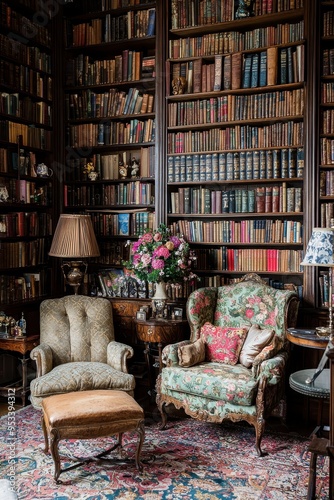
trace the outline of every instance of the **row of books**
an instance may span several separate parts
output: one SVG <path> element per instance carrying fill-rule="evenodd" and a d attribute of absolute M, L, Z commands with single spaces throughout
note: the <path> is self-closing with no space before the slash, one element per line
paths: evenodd
<path fill-rule="evenodd" d="M 24 65 L 19 65 L 3 59 L 0 59 L 0 84 L 8 87 L 12 90 L 16 89 L 19 91 L 25 92 L 30 94 L 34 97 L 44 98 L 48 100 L 52 100 L 52 78 L 48 75 L 30 68 Z"/>
<path fill-rule="evenodd" d="M 36 164 L 37 166 L 36 153 L 34 152 L 25 150 L 20 148 L 20 152 L 18 155 L 17 151 L 11 151 L 6 148 L 0 148 L 0 172 L 7 173 L 13 173 L 23 175 L 27 175 L 33 177 L 37 176 L 35 169 Z"/>
<path fill-rule="evenodd" d="M 304 89 L 295 89 L 265 93 L 246 95 L 226 95 L 191 101 L 172 102 L 168 104 L 168 127 L 215 123 L 264 118 L 276 117 L 299 116 L 303 115 L 304 109 Z"/>
<path fill-rule="evenodd" d="M 6 242 L 2 242 L 0 248 L 0 269 L 14 268 L 41 265 L 46 263 L 47 253 L 46 254 L 47 248 L 45 238 L 38 238 L 31 241 Z"/>
<path fill-rule="evenodd" d="M 172 29 L 178 29 L 222 22 L 231 21 L 237 18 L 237 11 L 238 3 L 233 0 L 216 0 L 213 2 L 210 0 L 172 0 L 171 5 L 171 9 Z M 256 16 L 300 8 L 303 6 L 303 0 L 278 0 L 274 2 L 270 0 L 255 0 L 250 12 Z"/>
<path fill-rule="evenodd" d="M 97 258 L 91 261 L 103 265 L 122 265 L 123 261 L 129 260 L 130 256 L 130 246 L 126 240 L 99 240 L 99 247 L 101 255 Z"/>
<path fill-rule="evenodd" d="M 321 139 L 320 137 L 320 162 L 323 166 L 324 165 L 334 164 L 334 139 L 326 138 L 322 137 Z"/>
<path fill-rule="evenodd" d="M 321 102 L 325 104 L 328 103 L 334 103 L 334 82 L 327 82 L 325 83 L 321 83 Z"/>
<path fill-rule="evenodd" d="M 240 279 L 228 278 L 226 276 L 219 274 L 220 275 L 206 276 L 200 276 L 200 285 L 197 286 L 203 286 L 218 287 L 231 284 L 240 281 Z M 302 299 L 302 294 L 303 286 L 289 282 L 289 283 L 275 279 L 264 277 L 266 276 L 261 276 L 262 279 L 267 282 L 268 285 L 272 287 L 277 289 L 288 290 L 296 291 L 298 294 L 301 301 Z"/>
<path fill-rule="evenodd" d="M 28 65 L 34 69 L 42 71 L 46 73 L 51 73 L 51 59 L 50 54 L 43 52 L 39 47 L 29 46 L 25 44 L 20 42 L 19 40 L 15 40 L 15 45 L 10 38 L 4 35 L 0 34 L 0 50 L 1 54 L 19 63 L 24 65 Z"/>
<path fill-rule="evenodd" d="M 127 177 L 131 177 L 131 164 L 134 158 L 139 165 L 139 171 L 136 176 L 143 178 L 150 177 L 154 177 L 155 157 L 155 146 L 142 147 L 137 151 L 132 151 L 128 159 L 126 152 L 101 155 L 102 154 L 95 154 L 88 158 L 82 158 L 68 159 L 65 171 L 65 181 L 88 181 L 86 170 L 86 166 L 88 162 L 92 162 L 94 166 L 94 170 L 98 173 L 98 180 L 116 180 L 120 179 L 119 168 L 121 164 L 127 169 L 128 173 Z"/>
<path fill-rule="evenodd" d="M 292 187 L 287 187 L 285 182 L 280 186 L 258 186 L 254 189 L 241 189 L 219 190 L 201 187 L 197 188 L 183 187 L 178 188 L 178 192 L 170 192 L 170 204 L 169 206 L 171 214 L 213 214 L 236 213 L 282 213 L 289 212 L 298 213 L 302 212 L 302 188 Z"/>
<path fill-rule="evenodd" d="M 1 11 L 0 22 L 1 26 L 8 28 L 14 32 L 13 35 L 14 38 L 14 33 L 20 33 L 20 39 L 26 38 L 27 42 L 31 40 L 32 34 L 37 43 L 43 44 L 48 47 L 50 46 L 50 34 L 49 29 L 45 27 L 45 22 L 37 23 L 22 15 L 11 7 L 8 3 L 2 2 L 1 5 Z M 40 7 L 37 10 L 38 13 L 40 11 Z"/>
<path fill-rule="evenodd" d="M 327 228 L 331 227 L 331 221 L 334 217 L 334 204 L 333 202 L 330 202 L 326 203 L 322 203 L 320 206 L 320 227 Z"/>
<path fill-rule="evenodd" d="M 47 278 L 47 274 L 45 270 L 34 273 L 24 273 L 20 276 L 2 275 L 0 277 L 0 304 L 7 304 L 24 300 L 37 298 L 45 295 L 47 283 L 49 281 Z"/>
<path fill-rule="evenodd" d="M 321 125 L 321 133 L 326 134 L 334 134 L 334 109 L 329 109 L 325 110 L 321 110 L 321 119 L 320 121 Z"/>
<path fill-rule="evenodd" d="M 213 33 L 205 34 L 201 36 L 176 39 L 169 40 L 169 58 L 173 59 L 208 56 L 212 55 L 233 53 L 248 50 L 267 47 L 273 45 L 287 44 L 302 41 L 304 37 L 304 20 L 296 23 L 287 23 L 255 29 L 250 31 L 241 32 L 237 31 Z"/>
<path fill-rule="evenodd" d="M 120 91 L 112 87 L 109 91 L 102 93 L 96 93 L 89 89 L 83 91 L 79 94 L 75 93 L 67 94 L 65 100 L 66 118 L 69 120 L 85 118 L 110 117 L 131 114 L 137 114 L 152 113 L 154 108 L 154 95 L 150 93 L 141 92 L 136 88 L 130 88 L 128 92 Z"/>
<path fill-rule="evenodd" d="M 91 205 L 107 206 L 122 205 L 147 205 L 154 204 L 154 184 L 141 182 L 139 180 L 126 183 L 121 183 L 109 185 L 92 184 L 81 186 L 64 185 L 64 205 L 68 207 L 70 206 Z"/>
<path fill-rule="evenodd" d="M 319 284 L 320 298 L 321 306 L 324 307 L 328 307 L 329 305 L 329 282 L 330 274 L 328 273 L 332 273 L 332 270 L 328 271 L 320 271 L 319 274 Z M 334 300 L 333 302 L 334 297 L 332 297 L 332 303 L 334 302 Z M 332 278 L 333 280 L 333 276 L 332 274 Z"/>
<path fill-rule="evenodd" d="M 29 97 L 20 98 L 19 93 L 9 94 L 1 91 L 0 96 L 0 113 L 3 114 L 11 115 L 39 124 L 50 126 L 52 125 L 51 112 L 51 106 L 44 102 L 35 102 Z"/>
<path fill-rule="evenodd" d="M 235 244 L 240 243 L 248 244 L 265 243 L 302 243 L 303 231 L 302 222 L 289 220 L 255 219 L 249 219 L 251 220 L 233 221 L 235 220 L 214 221 L 212 229 L 212 238 L 216 241 L 218 240 L 222 243 L 231 243 Z M 207 250 L 196 249 L 196 255 L 197 257 L 196 266 L 201 269 L 206 269 L 198 260 L 201 253 Z"/>
<path fill-rule="evenodd" d="M 274 179 L 295 178 L 303 178 L 304 166 L 304 148 L 281 148 L 283 149 L 254 150 L 223 153 L 193 154 L 168 156 L 168 182 L 188 182 L 238 180 Z"/>
<path fill-rule="evenodd" d="M 215 221 L 207 222 L 199 221 L 179 220 L 170 226 L 173 233 L 176 231 L 181 234 L 191 243 L 223 243 L 225 233 L 225 239 L 228 239 L 227 232 L 228 227 L 224 221 Z M 290 233 L 285 235 L 285 239 L 296 240 L 299 238 L 298 233 L 302 235 L 302 230 L 300 225 L 295 225 L 289 224 Z M 295 233 L 295 236 L 292 232 L 292 229 Z M 295 241 L 291 241 L 288 243 L 292 243 Z M 287 230 L 287 225 L 284 226 Z M 297 240 L 296 243 L 300 243 Z M 234 243 L 238 245 L 238 242 Z"/>
<path fill-rule="evenodd" d="M 325 171 L 321 170 L 320 173 L 320 177 L 319 186 L 320 196 L 334 196 L 334 170 L 329 170 Z"/>
<path fill-rule="evenodd" d="M 19 180 L 14 178 L 0 178 L 1 186 L 7 190 L 8 196 L 8 200 L 3 200 L 9 204 L 13 202 L 25 204 L 27 203 L 32 204 L 36 204 L 45 206 L 51 203 L 52 191 L 50 187 L 46 184 L 41 185 L 36 183 L 32 181 L 28 181 L 24 179 Z"/>
<path fill-rule="evenodd" d="M 101 236 L 126 236 L 143 234 L 147 228 L 153 229 L 155 226 L 155 213 L 143 210 L 123 211 L 114 212 L 110 210 L 103 211 L 90 211 L 93 224 L 96 235 Z"/>
<path fill-rule="evenodd" d="M 334 75 L 334 48 L 329 48 L 331 49 L 324 49 L 322 55 L 322 75 L 325 76 Z"/>
<path fill-rule="evenodd" d="M 207 92 L 234 89 L 263 87 L 269 85 L 285 84 L 302 82 L 304 78 L 304 45 L 280 48 L 276 46 L 270 47 L 266 50 L 252 54 L 239 52 L 223 56 L 216 54 L 214 63 L 204 64 L 201 58 L 192 61 L 172 63 L 172 79 L 180 76 L 186 78 L 187 84 L 185 92 L 190 93 Z"/>
<path fill-rule="evenodd" d="M 76 58 L 68 60 L 66 64 L 66 86 L 71 86 L 113 84 L 113 83 L 137 81 L 144 78 L 150 78 L 155 76 L 155 57 L 143 56 L 141 52 L 126 49 L 112 59 L 94 60 L 89 56 L 80 53 Z"/>
<path fill-rule="evenodd" d="M 30 212 L 14 212 L 6 214 L 0 214 L 0 237 L 42 236 L 48 236 L 52 235 L 52 220 L 50 214 L 46 213 Z"/>
<path fill-rule="evenodd" d="M 290 272 L 297 273 L 302 271 L 300 265 L 303 257 L 303 251 L 299 250 L 264 249 L 263 248 L 253 249 L 234 249 L 223 246 L 220 248 L 212 249 L 210 253 L 210 259 L 216 253 L 215 265 L 214 269 L 224 271 L 255 272 Z"/>
<path fill-rule="evenodd" d="M 287 147 L 300 147 L 304 142 L 304 127 L 303 122 L 286 121 L 261 126 L 255 125 L 242 125 L 228 126 L 225 128 L 213 128 L 209 130 L 180 132 L 168 133 L 167 140 L 167 153 L 170 154 L 218 151 L 237 149 L 249 149 Z"/>
<path fill-rule="evenodd" d="M 71 125 L 68 129 L 67 145 L 74 147 L 93 147 L 99 145 L 130 144 L 137 144 L 155 141 L 155 119 L 149 119 L 145 120 L 133 119 L 128 122 L 107 122 L 98 124 L 90 123 L 79 125 Z"/>
<path fill-rule="evenodd" d="M 67 23 L 67 40 L 68 46 L 82 46 L 105 43 L 110 43 L 122 40 L 129 40 L 135 38 L 141 38 L 155 35 L 155 24 L 156 12 L 154 7 L 150 9 L 134 11 L 130 10 L 125 14 L 117 16 L 113 16 L 109 13 L 102 18 L 91 19 L 89 22 L 71 25 Z"/>
<path fill-rule="evenodd" d="M 333 10 L 329 10 L 323 13 L 323 19 L 322 32 L 323 36 L 333 36 L 334 34 L 334 12 Z"/>

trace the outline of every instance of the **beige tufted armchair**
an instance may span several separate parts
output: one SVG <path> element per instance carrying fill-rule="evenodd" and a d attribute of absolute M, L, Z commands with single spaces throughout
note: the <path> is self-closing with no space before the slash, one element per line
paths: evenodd
<path fill-rule="evenodd" d="M 123 390 L 132 395 L 135 387 L 135 378 L 127 372 L 127 359 L 133 357 L 133 349 L 129 346 L 115 341 L 111 303 L 107 299 L 75 295 L 56 299 L 49 299 L 42 302 L 40 308 L 40 345 L 32 350 L 30 356 L 37 363 L 37 377 L 30 384 L 31 400 L 34 407 L 39 408 L 43 399 L 47 396 L 75 391 L 111 389 Z"/>

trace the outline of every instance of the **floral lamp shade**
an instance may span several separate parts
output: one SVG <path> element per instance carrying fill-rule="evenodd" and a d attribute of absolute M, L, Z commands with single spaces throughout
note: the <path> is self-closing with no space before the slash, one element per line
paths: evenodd
<path fill-rule="evenodd" d="M 301 262 L 301 266 L 317 266 L 334 267 L 334 228 L 314 228 L 306 249 L 305 255 L 303 261 Z"/>

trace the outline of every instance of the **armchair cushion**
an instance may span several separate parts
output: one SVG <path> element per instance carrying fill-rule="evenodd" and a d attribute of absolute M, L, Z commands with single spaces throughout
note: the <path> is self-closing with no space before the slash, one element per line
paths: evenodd
<path fill-rule="evenodd" d="M 104 363 L 96 362 L 73 362 L 59 365 L 48 373 L 31 381 L 31 390 L 35 403 L 44 398 L 51 395 L 77 391 L 114 389 L 118 390 L 133 391 L 135 386 L 135 382 L 134 377 L 130 374 L 121 372 Z"/>
<path fill-rule="evenodd" d="M 197 364 L 205 360 L 205 344 L 202 338 L 201 338 L 190 344 L 185 345 L 178 347 L 178 352 L 179 362 L 180 366 L 189 367 Z"/>
<path fill-rule="evenodd" d="M 206 347 L 206 361 L 220 362 L 233 365 L 235 365 L 238 361 L 239 355 L 248 330 L 248 328 L 232 328 L 226 327 L 226 328 L 215 326 L 208 322 L 206 322 L 202 327 L 200 333 L 201 338 L 204 340 Z"/>
<path fill-rule="evenodd" d="M 248 332 L 240 353 L 239 360 L 241 364 L 248 368 L 252 366 L 253 362 L 256 357 L 269 343 L 273 338 L 275 333 L 273 329 L 262 329 L 257 325 L 253 325 Z"/>
<path fill-rule="evenodd" d="M 190 395 L 200 398 L 215 400 L 217 404 L 223 406 L 228 403 L 233 405 L 250 406 L 254 403 L 258 385 L 258 379 L 254 379 L 250 370 L 240 364 L 234 365 L 233 368 L 229 365 L 219 362 L 204 362 L 188 368 L 178 366 L 174 366 L 172 370 L 163 368 L 162 387 L 164 393 L 172 394 L 183 393 L 186 400 Z"/>

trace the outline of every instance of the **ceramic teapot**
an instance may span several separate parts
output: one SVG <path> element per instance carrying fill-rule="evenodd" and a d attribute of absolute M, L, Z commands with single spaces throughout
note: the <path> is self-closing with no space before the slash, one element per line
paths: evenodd
<path fill-rule="evenodd" d="M 53 170 L 43 163 L 41 163 L 34 167 L 36 175 L 39 177 L 51 177 L 53 174 Z"/>

